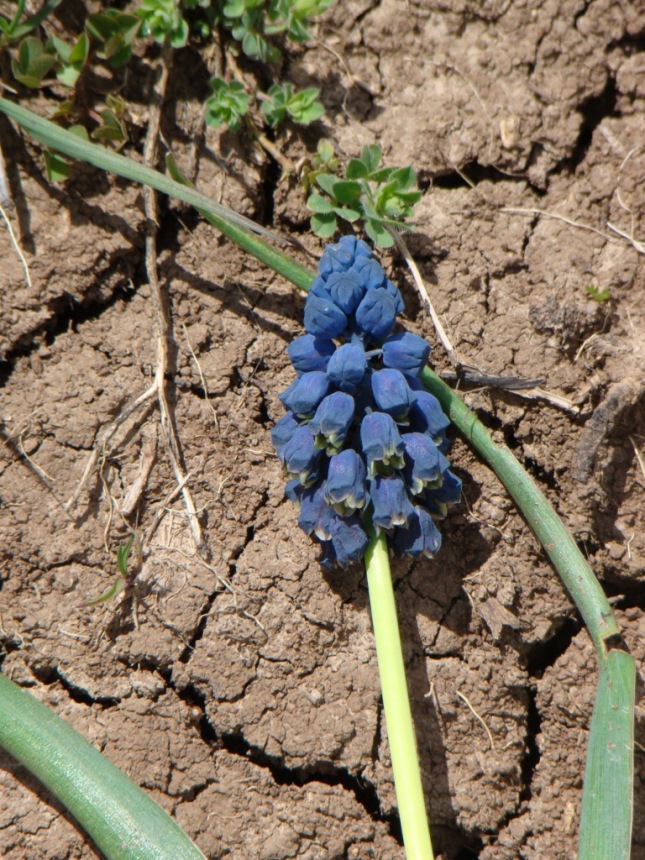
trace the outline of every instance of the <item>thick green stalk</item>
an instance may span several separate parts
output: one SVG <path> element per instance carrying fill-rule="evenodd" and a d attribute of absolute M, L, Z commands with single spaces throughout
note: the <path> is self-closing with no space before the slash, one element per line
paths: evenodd
<path fill-rule="evenodd" d="M 572 536 L 551 505 L 508 448 L 494 443 L 487 430 L 456 393 L 427 367 L 420 376 L 427 389 L 437 397 L 447 415 L 494 471 L 516 503 L 548 555 L 579 610 L 601 659 L 606 655 L 605 639 L 618 633 L 617 622 L 601 586 L 577 546 Z"/>
<path fill-rule="evenodd" d="M 177 824 L 162 808 L 54 712 L 0 673 L 0 745 L 40 780 L 64 805 L 89 834 L 108 860 L 205 860 L 204 856 Z"/>
<path fill-rule="evenodd" d="M 396 607 L 385 535 L 381 533 L 370 542 L 365 559 L 370 601 L 389 746 L 400 818 L 407 860 L 433 860 L 434 856 L 431 843 L 406 679 Z"/>

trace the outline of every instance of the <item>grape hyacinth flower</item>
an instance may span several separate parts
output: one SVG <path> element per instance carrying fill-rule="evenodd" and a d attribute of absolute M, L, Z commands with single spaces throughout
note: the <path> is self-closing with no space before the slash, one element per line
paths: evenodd
<path fill-rule="evenodd" d="M 420 336 L 407 332 L 393 333 L 397 315 L 404 309 L 401 295 L 363 241 L 347 235 L 324 250 L 318 272 L 306 301 L 304 317 L 306 333 L 292 341 L 288 351 L 298 377 L 280 398 L 288 412 L 272 429 L 272 442 L 289 478 L 285 494 L 299 509 L 299 526 L 322 543 L 322 564 L 343 566 L 362 560 L 369 542 L 366 524 L 389 535 L 393 549 L 416 558 L 434 556 L 442 542 L 435 520 L 445 516 L 447 505 L 460 501 L 461 481 L 451 471 L 445 452 L 449 444 L 445 434 L 450 423 L 435 397 L 426 391 L 419 376 L 429 356 L 429 346 Z"/>

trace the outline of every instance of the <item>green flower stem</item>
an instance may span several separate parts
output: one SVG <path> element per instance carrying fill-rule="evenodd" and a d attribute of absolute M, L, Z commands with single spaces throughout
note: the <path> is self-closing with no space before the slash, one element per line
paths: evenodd
<path fill-rule="evenodd" d="M 204 856 L 173 819 L 153 800 L 53 711 L 0 673 L 0 745 L 41 781 L 64 805 L 89 834 L 108 860 L 205 860 Z"/>
<path fill-rule="evenodd" d="M 373 538 L 367 550 L 365 559 L 372 617 L 389 745 L 398 806 L 407 860 L 433 860 L 434 856 L 431 843 L 406 678 L 385 534 Z"/>
<path fill-rule="evenodd" d="M 446 414 L 498 476 L 524 515 L 560 576 L 582 616 L 601 661 L 606 657 L 606 639 L 618 633 L 618 626 L 610 605 L 592 570 L 582 555 L 570 533 L 548 501 L 507 447 L 495 444 L 487 430 L 456 393 L 428 368 L 420 374 L 424 385 L 439 401 Z"/>

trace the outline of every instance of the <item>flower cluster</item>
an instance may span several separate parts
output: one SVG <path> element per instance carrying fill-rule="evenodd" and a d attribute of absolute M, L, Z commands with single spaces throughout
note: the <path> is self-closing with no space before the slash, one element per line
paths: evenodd
<path fill-rule="evenodd" d="M 405 332 L 392 334 L 398 314 L 404 309 L 401 296 L 365 243 L 348 235 L 326 249 L 320 261 L 319 270 L 306 301 L 304 315 L 306 334 L 295 339 L 287 349 L 299 378 L 279 397 L 289 413 L 272 429 L 272 440 L 288 476 L 287 495 L 299 508 L 299 526 L 308 534 L 314 534 L 323 544 L 323 563 L 346 565 L 361 559 L 369 542 L 363 522 L 370 521 L 377 532 L 385 529 L 397 551 L 431 557 L 440 547 L 441 537 L 434 520 L 445 514 L 447 504 L 459 501 L 462 482 L 451 472 L 445 454 L 448 444 L 445 434 L 449 422 L 436 399 L 426 391 L 418 376 L 428 360 L 429 346 L 420 336 Z"/>

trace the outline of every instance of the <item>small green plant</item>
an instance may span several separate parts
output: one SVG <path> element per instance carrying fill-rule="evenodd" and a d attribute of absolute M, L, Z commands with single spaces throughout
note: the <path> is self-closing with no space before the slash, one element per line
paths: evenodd
<path fill-rule="evenodd" d="M 242 84 L 236 81 L 229 83 L 221 78 L 214 78 L 209 82 L 214 94 L 205 101 L 205 117 L 207 124 L 213 127 L 219 127 L 226 124 L 233 133 L 239 130 L 243 116 L 248 113 L 250 105 L 250 98 Z"/>
<path fill-rule="evenodd" d="M 15 79 L 24 86 L 30 88 L 40 88 L 44 79 L 58 62 L 56 54 L 52 51 L 38 38 L 34 36 L 28 36 L 20 42 L 16 56 L 12 61 L 12 73 Z"/>
<path fill-rule="evenodd" d="M 593 284 L 586 287 L 586 291 L 589 296 L 594 302 L 601 303 L 608 302 L 611 298 L 611 291 L 607 288 L 601 289 Z"/>
<path fill-rule="evenodd" d="M 282 52 L 274 40 L 275 36 L 284 35 L 287 39 L 296 43 L 306 41 L 311 37 L 308 27 L 310 19 L 328 9 L 335 0 L 274 0 L 225 0 L 217 17 L 218 23 L 228 30 L 244 54 L 251 59 L 275 64 L 280 58 Z"/>
<path fill-rule="evenodd" d="M 96 57 L 109 63 L 113 68 L 117 68 L 127 63 L 132 55 L 132 46 L 142 26 L 142 21 L 140 17 L 122 12 L 116 9 L 109 9 L 103 12 L 88 16 L 85 25 L 87 32 L 96 45 Z"/>
<path fill-rule="evenodd" d="M 298 124 L 307 125 L 320 118 L 324 113 L 324 107 L 317 99 L 320 93 L 319 88 L 308 88 L 295 93 L 290 83 L 274 84 L 269 90 L 266 99 L 262 104 L 262 111 L 266 120 L 271 127 L 276 128 L 282 121 L 288 117 Z"/>
<path fill-rule="evenodd" d="M 184 47 L 188 41 L 189 29 L 188 24 L 182 15 L 179 0 L 143 0 L 136 12 L 143 22 L 142 31 L 144 35 L 150 35 L 160 44 L 168 40 L 174 49 Z"/>
<path fill-rule="evenodd" d="M 307 204 L 314 214 L 311 220 L 311 226 L 315 233 L 323 238 L 329 238 L 334 235 L 338 227 L 338 219 L 353 222 L 364 220 L 366 234 L 380 247 L 390 247 L 395 243 L 389 229 L 410 228 L 404 221 L 412 215 L 414 205 L 423 194 L 416 186 L 416 173 L 412 167 L 380 167 L 382 151 L 378 144 L 363 147 L 360 158 L 350 158 L 342 177 L 336 172 L 315 171 L 312 185 L 319 188 L 309 195 Z M 327 157 L 327 164 L 331 165 L 331 157 Z"/>
<path fill-rule="evenodd" d="M 56 36 L 51 36 L 47 45 L 55 50 L 58 60 L 59 67 L 56 72 L 56 76 L 60 83 L 67 87 L 73 88 L 76 84 L 89 55 L 90 47 L 89 37 L 84 31 L 72 46 Z"/>

